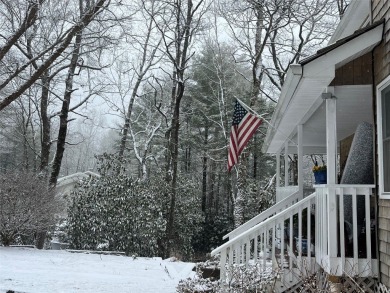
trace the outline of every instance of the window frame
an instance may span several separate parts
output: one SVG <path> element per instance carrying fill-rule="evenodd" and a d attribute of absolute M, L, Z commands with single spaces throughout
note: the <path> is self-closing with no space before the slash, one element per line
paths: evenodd
<path fill-rule="evenodd" d="M 378 84 L 376 94 L 377 94 L 376 99 L 377 104 L 376 108 L 377 112 L 377 120 L 376 118 L 377 126 L 377 130 L 378 160 L 378 164 L 379 194 L 379 198 L 384 199 L 390 199 L 390 191 L 385 192 L 384 187 L 384 179 L 383 146 L 383 119 L 382 110 L 383 112 L 382 105 L 382 94 L 386 89 L 390 89 L 390 75 L 383 80 L 383 81 Z"/>

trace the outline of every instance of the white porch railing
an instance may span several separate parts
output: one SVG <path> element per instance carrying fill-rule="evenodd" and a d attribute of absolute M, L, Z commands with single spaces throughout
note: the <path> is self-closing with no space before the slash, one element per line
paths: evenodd
<path fill-rule="evenodd" d="M 297 192 L 298 192 L 298 186 L 285 186 L 281 187 L 277 187 L 276 190 L 276 203 L 277 203 L 283 200 L 293 194 Z"/>
<path fill-rule="evenodd" d="M 315 204 L 316 194 L 314 193 L 295 204 L 282 210 L 275 215 L 248 229 L 244 232 L 236 236 L 221 246 L 211 252 L 211 256 L 221 253 L 221 278 L 225 277 L 229 278 L 227 268 L 235 264 L 239 264 L 260 263 L 263 270 L 276 268 L 289 274 L 281 272 L 281 282 L 293 282 L 293 275 L 298 275 L 303 276 L 314 273 L 315 260 L 314 257 L 314 232 L 312 228 L 312 206 Z"/>
<path fill-rule="evenodd" d="M 260 214 L 256 219 L 260 222 L 251 226 L 247 223 L 227 235 L 230 240 L 211 252 L 211 255 L 221 254 L 221 279 L 228 280 L 229 276 L 229 269 L 234 265 L 242 265 L 247 266 L 253 263 L 259 264 L 263 271 L 278 270 L 282 279 L 278 280 L 279 287 L 288 288 L 295 284 L 305 276 L 315 273 L 316 269 L 320 265 L 326 273 L 336 276 L 376 277 L 378 273 L 377 262 L 375 258 L 375 245 L 371 244 L 375 237 L 370 234 L 375 230 L 371 224 L 371 202 L 374 185 L 322 185 L 316 187 L 316 192 L 288 207 L 272 211 L 274 215 Z M 295 193 L 290 199 L 297 198 Z"/>
<path fill-rule="evenodd" d="M 265 220 L 270 217 L 289 207 L 298 202 L 299 198 L 299 194 L 297 190 L 291 193 L 284 199 L 278 202 L 274 205 L 245 223 L 235 229 L 229 233 L 224 236 L 223 235 L 223 239 L 231 239 L 243 233 L 249 229 Z"/>
<path fill-rule="evenodd" d="M 374 225 L 371 225 L 371 201 L 374 185 L 325 185 L 316 187 L 317 198 L 316 201 L 316 227 L 316 261 L 328 273 L 332 275 L 339 276 L 344 274 L 361 277 L 374 276 L 378 274 L 377 260 L 372 258 L 376 248 L 373 244 L 375 240 L 375 232 Z"/>

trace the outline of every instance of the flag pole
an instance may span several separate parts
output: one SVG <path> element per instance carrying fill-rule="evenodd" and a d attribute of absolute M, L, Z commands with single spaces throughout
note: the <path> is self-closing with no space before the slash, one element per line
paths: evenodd
<path fill-rule="evenodd" d="M 263 117 L 264 115 L 268 114 L 268 113 L 261 115 L 259 114 L 243 102 L 239 99 L 240 98 L 235 97 L 238 102 L 249 112 L 253 113 L 256 116 L 260 118 L 265 122 L 271 127 L 275 130 L 282 134 L 285 138 L 291 142 L 296 146 L 297 146 L 297 143 L 296 143 L 291 139 L 284 133 L 278 129 Z"/>

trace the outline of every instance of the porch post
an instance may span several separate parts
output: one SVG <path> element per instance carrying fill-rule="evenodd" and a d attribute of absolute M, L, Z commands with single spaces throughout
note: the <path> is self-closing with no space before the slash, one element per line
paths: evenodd
<path fill-rule="evenodd" d="M 303 196 L 303 125 L 301 124 L 297 126 L 298 138 L 298 155 L 298 185 L 299 195 L 302 200 Z"/>
<path fill-rule="evenodd" d="M 337 132 L 336 97 L 331 94 L 333 93 L 322 93 L 322 97 L 326 102 L 326 137 L 327 159 L 327 185 L 334 185 L 338 182 L 336 180 L 337 140 Z M 327 187 L 328 197 L 328 255 L 330 258 L 337 257 L 338 236 L 337 233 L 337 213 L 336 190 L 334 186 Z"/>
<path fill-rule="evenodd" d="M 284 169 L 285 175 L 284 173 L 285 181 L 284 185 L 286 188 L 289 184 L 289 175 L 288 171 L 289 167 L 288 154 L 288 142 L 285 142 L 285 146 L 284 161 Z"/>
<path fill-rule="evenodd" d="M 336 170 L 337 164 L 336 165 L 337 157 L 337 123 L 336 118 L 337 120 L 336 113 L 336 97 L 329 93 L 323 93 L 322 97 L 326 102 L 326 137 L 327 159 L 327 184 L 336 184 L 337 180 L 336 179 L 337 174 Z"/>

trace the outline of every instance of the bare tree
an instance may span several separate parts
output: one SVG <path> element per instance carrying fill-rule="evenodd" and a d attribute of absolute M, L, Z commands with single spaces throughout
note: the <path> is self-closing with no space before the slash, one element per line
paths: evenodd
<path fill-rule="evenodd" d="M 8 14 L 11 16 L 15 16 L 16 12 L 17 14 L 19 10 L 14 8 L 21 8 L 20 11 L 25 14 L 20 17 L 5 17 L 10 20 L 11 24 L 14 24 L 18 27 L 7 36 L 5 35 L 2 36 L 5 40 L 0 49 L 0 61 L 2 61 L 6 55 L 17 42 L 26 31 L 36 22 L 41 5 L 46 1 L 44 0 L 33 0 L 29 1 L 19 1 L 16 4 L 15 1 L 2 1 L 2 14 Z M 20 19 L 22 19 L 21 23 L 14 23 L 16 18 L 16 22 Z"/>
<path fill-rule="evenodd" d="M 58 176 L 60 171 L 62 159 L 65 148 L 66 138 L 68 126 L 68 118 L 70 106 L 70 101 L 72 96 L 73 88 L 73 81 L 78 63 L 81 48 L 82 34 L 82 29 L 77 33 L 74 45 L 70 65 L 65 83 L 65 90 L 60 117 L 60 126 L 58 134 L 56 151 L 55 156 L 53 162 L 52 170 L 49 183 L 52 187 L 56 185 Z M 83 10 L 82 1 L 80 1 L 80 14 L 84 14 Z"/>
<path fill-rule="evenodd" d="M 70 117 L 70 112 L 85 118 L 89 117 L 75 111 L 87 102 L 90 98 L 101 93 L 106 85 L 100 85 L 91 78 L 91 72 L 95 71 L 99 71 L 108 66 L 108 65 L 101 64 L 100 60 L 103 48 L 108 49 L 110 44 L 117 42 L 106 35 L 109 31 L 111 25 L 106 14 L 101 17 L 96 17 L 97 27 L 94 27 L 94 23 L 82 28 L 76 33 L 72 49 L 69 55 L 70 59 L 65 65 L 56 70 L 59 71 L 66 68 L 67 72 L 64 83 L 65 85 L 62 101 L 61 111 L 54 114 L 59 116 L 60 120 L 58 134 L 56 142 L 56 151 L 53 159 L 52 168 L 49 181 L 50 186 L 55 186 L 60 172 L 62 160 L 64 154 L 69 122 L 75 119 Z M 98 3 L 86 2 L 84 7 L 84 1 L 80 0 L 78 2 L 79 19 L 83 19 Z M 74 94 L 78 89 L 81 96 L 78 102 L 72 104 Z M 82 80 L 79 84 L 82 89 L 75 88 L 76 80 L 78 76 Z M 90 62 L 85 61 L 84 58 L 88 59 Z M 85 76 L 81 76 L 83 70 Z M 116 25 L 116 21 L 112 25 Z"/>
<path fill-rule="evenodd" d="M 315 53 L 315 50 L 323 46 L 330 37 L 338 20 L 338 13 L 333 1 L 321 0 L 303 0 L 291 4 L 289 21 L 287 25 L 277 30 L 271 30 L 269 44 L 267 44 L 268 52 L 265 52 L 265 56 L 269 56 L 268 62 L 264 62 L 261 69 L 268 79 L 279 93 L 284 83 L 285 75 L 290 64 L 298 63 L 303 58 Z"/>
<path fill-rule="evenodd" d="M 154 8 L 155 14 L 150 14 L 162 36 L 162 42 L 164 46 L 164 52 L 169 62 L 173 68 L 170 77 L 172 81 L 172 87 L 170 99 L 170 111 L 168 116 L 170 120 L 169 128 L 166 134 L 167 143 L 166 162 L 166 179 L 170 184 L 171 188 L 166 233 L 166 241 L 165 254 L 168 255 L 172 252 L 172 246 L 175 236 L 175 217 L 178 171 L 179 139 L 180 117 L 181 102 L 184 95 L 185 89 L 186 78 L 185 74 L 193 53 L 190 52 L 190 46 L 193 39 L 201 27 L 201 20 L 207 10 L 206 0 L 200 0 L 196 1 L 190 0 L 175 0 L 173 1 L 160 1 L 160 5 Z"/>
<path fill-rule="evenodd" d="M 264 53 L 270 40 L 272 32 L 277 31 L 287 25 L 290 19 L 290 1 L 274 0 L 260 1 L 250 0 L 240 1 L 222 0 L 220 3 L 220 9 L 230 29 L 231 35 L 234 41 L 238 44 L 239 48 L 235 54 L 237 62 L 245 62 L 249 64 L 252 73 L 249 103 L 250 107 L 256 108 L 260 105 L 262 97 L 262 85 L 264 73 L 263 69 L 263 63 Z M 237 169 L 237 185 L 234 208 L 235 221 L 235 225 L 238 226 L 243 222 L 245 217 L 243 214 L 244 210 L 242 206 L 245 201 L 245 187 L 247 183 L 248 172 L 247 167 L 249 160 L 249 153 L 245 151 L 241 158 L 241 162 Z M 253 161 L 257 161 L 256 156 Z M 253 165 L 254 170 L 257 165 Z"/>
<path fill-rule="evenodd" d="M 350 1 L 348 0 L 336 0 L 338 9 L 338 13 L 340 18 L 341 19 L 344 14 L 344 13 L 348 6 Z"/>
<path fill-rule="evenodd" d="M 92 4 L 81 16 L 77 18 L 74 24 L 64 31 L 57 39 L 57 40 L 48 47 L 36 54 L 34 59 L 28 59 L 20 64 L 9 62 L 3 65 L 3 69 L 2 71 L 6 73 L 0 83 L 0 89 L 5 93 L 4 97 L 0 100 L 0 111 L 2 110 L 12 102 L 18 98 L 42 76 L 52 64 L 56 61 L 72 42 L 75 36 L 79 34 L 82 30 L 92 22 L 98 14 L 106 8 L 110 2 L 110 0 L 98 0 Z M 12 33 L 6 38 L 13 41 L 11 42 L 4 47 L 2 56 L 0 54 L 0 62 L 9 54 L 9 57 L 12 61 L 11 47 L 19 40 L 21 35 L 19 30 L 10 32 Z M 41 57 L 45 55 L 45 59 L 38 68 L 28 73 L 28 77 L 21 79 L 21 81 L 14 89 L 9 87 L 16 83 L 11 81 L 18 80 L 27 73 L 25 71 L 30 69 L 30 64 L 36 59 Z M 41 9 L 39 5 L 36 5 L 37 9 Z M 26 31 L 25 28 L 22 33 Z"/>
<path fill-rule="evenodd" d="M 61 175 L 66 176 L 78 172 L 83 172 L 87 170 L 96 170 L 96 163 L 97 165 L 96 155 L 102 153 L 100 146 L 103 140 L 102 136 L 103 130 L 107 122 L 103 113 L 102 110 L 96 107 L 92 109 L 84 109 L 83 112 L 87 117 L 81 117 L 76 120 L 82 120 L 82 123 L 75 123 L 67 135 L 67 142 L 61 166 Z"/>
<path fill-rule="evenodd" d="M 251 108 L 263 113 L 259 106 L 265 106 L 265 100 L 277 102 L 276 97 L 283 85 L 285 74 L 289 65 L 297 62 L 312 49 L 321 45 L 327 38 L 332 30 L 328 28 L 334 21 L 334 2 L 322 0 L 268 0 L 264 1 L 252 0 L 239 1 L 219 0 L 219 8 L 230 29 L 230 35 L 239 48 L 235 53 L 236 62 L 244 62 L 250 65 L 252 75 L 250 79 L 252 85 L 248 103 Z M 243 193 L 249 173 L 257 177 L 258 162 L 262 154 L 257 150 L 250 150 L 243 153 L 237 172 L 236 215 L 236 225 L 240 225 L 244 217 L 240 205 L 246 201 Z M 256 144 L 259 144 L 260 135 L 255 135 Z M 248 171 L 250 156 L 253 163 Z"/>
<path fill-rule="evenodd" d="M 73 46 L 69 53 L 69 60 L 64 59 L 65 64 L 57 67 L 52 67 L 49 79 L 57 76 L 62 70 L 67 69 L 67 73 L 64 82 L 65 86 L 62 100 L 61 112 L 52 114 L 51 118 L 59 114 L 59 125 L 58 134 L 56 142 L 56 149 L 51 168 L 49 179 L 49 187 L 54 191 L 60 171 L 65 148 L 68 131 L 68 124 L 73 119 L 69 117 L 69 113 L 73 112 L 87 101 L 95 93 L 91 92 L 83 97 L 83 99 L 75 105 L 71 105 L 72 96 L 75 90 L 74 85 L 76 76 L 79 75 L 82 68 L 89 70 L 99 70 L 100 68 L 84 64 L 84 60 L 81 58 L 82 54 L 82 46 L 89 49 L 90 39 L 86 39 L 84 44 L 83 37 L 90 37 L 89 30 L 93 24 L 92 21 L 107 6 L 109 2 L 106 3 L 102 0 L 95 2 L 86 2 L 84 7 L 84 1 L 79 0 L 77 7 L 81 24 L 73 26 L 74 38 Z M 45 235 L 45 231 L 39 234 L 37 241 L 37 247 L 42 248 L 44 243 Z M 66 47 L 72 42 L 73 38 L 68 37 L 68 44 L 61 52 L 65 52 Z M 47 119 L 47 111 L 45 104 L 42 109 Z M 54 55 L 59 52 L 60 47 L 54 51 Z M 93 39 L 95 40 L 102 41 L 98 38 Z M 46 160 L 49 154 L 45 154 Z M 42 94 L 46 93 L 44 88 Z M 44 73 L 48 71 L 48 67 Z M 91 84 L 88 80 L 87 84 Z M 46 82 L 46 86 L 50 85 Z M 47 63 L 47 60 L 42 63 Z"/>
<path fill-rule="evenodd" d="M 136 52 L 138 52 L 138 57 L 136 62 L 132 62 L 131 67 L 126 69 L 133 72 L 132 84 L 132 88 L 129 101 L 128 102 L 127 108 L 124 112 L 125 121 L 123 127 L 122 126 L 121 140 L 118 153 L 119 159 L 123 158 L 126 147 L 129 131 L 131 128 L 131 117 L 135 100 L 139 94 L 139 90 L 142 83 L 148 78 L 147 75 L 161 59 L 158 55 L 158 50 L 161 42 L 161 38 L 158 40 L 154 40 L 154 36 L 156 32 L 156 27 L 153 18 L 155 3 L 151 2 L 150 7 L 142 4 L 140 9 L 139 7 L 140 22 L 146 22 L 146 31 L 140 34 L 130 35 L 130 42 L 134 45 L 132 45 Z M 136 157 L 141 163 L 139 156 Z M 148 9 L 148 11 L 144 10 Z"/>
<path fill-rule="evenodd" d="M 298 62 L 303 57 L 311 54 L 328 39 L 335 25 L 337 13 L 336 1 L 316 0 L 268 0 L 264 1 L 250 0 L 239 1 L 225 0 L 219 0 L 219 9 L 228 25 L 231 37 L 238 46 L 234 55 L 237 62 L 244 62 L 250 64 L 252 73 L 252 91 L 250 101 L 251 106 L 256 106 L 256 101 L 263 97 L 275 102 L 275 97 L 283 84 L 285 72 L 290 64 Z M 273 86 L 277 88 L 277 92 L 264 90 L 265 84 L 269 81 L 265 77 L 269 78 Z M 337 2 L 345 9 L 345 4 Z"/>
<path fill-rule="evenodd" d="M 153 141 L 159 136 L 159 132 L 162 126 L 162 118 L 154 106 L 154 99 L 151 97 L 152 95 L 146 95 L 149 96 L 149 100 L 145 100 L 141 105 L 142 109 L 140 113 L 137 113 L 136 118 L 130 123 L 135 126 L 137 124 L 139 130 L 136 129 L 136 127 L 130 127 L 131 140 L 133 144 L 133 150 L 136 158 L 139 164 L 140 174 L 139 176 L 143 182 L 148 179 L 148 161 L 154 158 L 155 156 L 151 151 Z M 157 91 L 153 94 L 157 96 Z"/>

